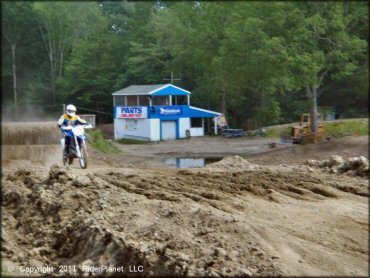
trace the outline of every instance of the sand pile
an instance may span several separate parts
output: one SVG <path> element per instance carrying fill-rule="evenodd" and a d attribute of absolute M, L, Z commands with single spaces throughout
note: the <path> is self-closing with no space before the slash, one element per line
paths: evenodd
<path fill-rule="evenodd" d="M 226 170 L 231 171 L 250 170 L 254 170 L 261 169 L 260 165 L 253 164 L 249 162 L 245 159 L 237 155 L 230 157 L 226 157 L 219 161 L 208 165 L 207 164 L 206 169 L 213 171 L 224 171 Z"/>
<path fill-rule="evenodd" d="M 313 167 L 320 168 L 330 173 L 338 173 L 342 174 L 343 173 L 348 174 L 354 176 L 368 177 L 369 173 L 369 162 L 367 158 L 363 156 L 357 157 L 351 157 L 346 160 L 341 157 L 342 156 L 334 155 L 328 159 L 320 161 L 316 160 L 307 160 L 306 163 L 309 166 Z"/>

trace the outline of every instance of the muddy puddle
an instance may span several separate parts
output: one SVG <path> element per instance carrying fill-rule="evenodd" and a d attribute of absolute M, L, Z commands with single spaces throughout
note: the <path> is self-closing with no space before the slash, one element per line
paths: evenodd
<path fill-rule="evenodd" d="M 203 158 L 183 157 L 170 157 L 172 158 L 167 158 L 164 163 L 169 166 L 179 168 L 202 168 L 211 163 L 217 162 L 223 159 L 223 157 L 211 157 Z"/>

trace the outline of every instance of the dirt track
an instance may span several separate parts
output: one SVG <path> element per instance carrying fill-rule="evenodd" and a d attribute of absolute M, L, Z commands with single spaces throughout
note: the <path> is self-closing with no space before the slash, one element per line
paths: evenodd
<path fill-rule="evenodd" d="M 251 154 L 247 161 L 240 157 L 230 157 L 201 169 L 180 169 L 162 168 L 158 166 L 163 156 L 179 156 L 192 151 L 187 141 L 168 142 L 150 145 L 122 146 L 126 154 L 108 156 L 92 151 L 90 169 L 83 171 L 74 166 L 68 169 L 51 164 L 59 161 L 60 147 L 56 145 L 45 145 L 44 153 L 26 151 L 33 147 L 43 149 L 43 145 L 5 145 L 2 159 L 6 166 L 2 168 L 3 198 L 3 250 L 3 271 L 7 274 L 22 274 L 19 266 L 75 266 L 79 275 L 85 274 L 83 266 L 99 266 L 124 267 L 125 274 L 130 275 L 133 266 L 143 265 L 142 275 L 232 276 L 269 275 L 307 275 L 366 276 L 368 272 L 368 178 L 341 174 L 331 174 L 301 164 L 306 158 L 325 159 L 330 154 L 340 154 L 346 157 L 367 154 L 367 137 L 349 137 L 322 145 L 299 146 L 270 150 L 265 146 L 268 141 L 229 140 L 229 150 L 242 148 Z M 225 139 L 211 138 L 202 150 L 211 154 L 211 147 L 225 146 Z M 196 140 L 194 146 L 193 155 L 201 146 L 202 140 Z M 178 151 L 161 154 L 161 150 L 177 150 L 181 144 L 187 145 Z M 259 146 L 269 152 L 260 155 L 255 151 Z M 16 271 L 11 273 L 6 271 L 8 266 L 14 266 Z M 148 157 L 153 163 L 147 163 Z"/>

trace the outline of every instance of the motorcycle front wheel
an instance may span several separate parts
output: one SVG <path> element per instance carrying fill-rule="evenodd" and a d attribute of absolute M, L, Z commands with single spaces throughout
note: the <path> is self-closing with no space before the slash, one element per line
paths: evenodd
<path fill-rule="evenodd" d="M 73 163 L 73 157 L 68 157 L 68 155 L 64 154 L 63 155 L 63 165 L 65 166 L 72 165 Z"/>
<path fill-rule="evenodd" d="M 67 155 L 63 154 L 63 165 L 65 166 L 69 165 L 66 163 L 68 162 L 68 158 Z"/>
<path fill-rule="evenodd" d="M 81 155 L 81 157 L 79 159 L 80 166 L 82 169 L 86 169 L 87 167 L 87 149 L 85 144 L 82 144 L 80 149 Z"/>

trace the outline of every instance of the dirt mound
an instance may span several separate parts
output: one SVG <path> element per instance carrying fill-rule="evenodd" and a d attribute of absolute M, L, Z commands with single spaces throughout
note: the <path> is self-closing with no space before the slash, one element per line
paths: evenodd
<path fill-rule="evenodd" d="M 330 173 L 345 173 L 350 175 L 354 175 L 358 176 L 367 177 L 369 176 L 369 162 L 367 158 L 363 156 L 357 157 L 352 157 L 346 160 L 345 160 L 340 156 L 334 155 L 328 159 L 320 161 L 314 160 L 307 160 L 306 164 L 313 167 L 321 168 Z"/>
<path fill-rule="evenodd" d="M 232 170 L 230 171 L 245 170 L 254 170 L 259 168 L 259 166 L 251 163 L 249 162 L 245 159 L 237 155 L 230 157 L 226 157 L 219 161 L 208 165 L 205 167 L 210 170 L 219 171 Z"/>
<path fill-rule="evenodd" d="M 96 275 L 100 274 L 113 275 L 120 269 L 127 275 L 135 275 L 129 269 L 143 267 L 142 276 L 154 275 L 207 276 L 290 275 L 300 273 L 322 275 L 329 274 L 349 274 L 349 265 L 354 266 L 355 274 L 363 274 L 367 272 L 366 262 L 368 253 L 366 240 L 367 226 L 360 224 L 367 219 L 355 201 L 366 193 L 366 180 L 349 177 L 328 183 L 319 175 L 288 171 L 282 173 L 256 168 L 240 157 L 233 157 L 214 164 L 224 167 L 224 171 L 197 170 L 142 170 L 124 168 L 89 171 L 82 171 L 53 165 L 47 172 L 22 169 L 7 172 L 2 178 L 3 188 L 3 256 L 5 264 L 35 266 L 74 265 L 77 269 L 70 269 L 70 274 L 88 275 L 89 271 Z M 353 210 L 359 213 L 357 223 L 341 212 Z M 331 236 L 319 237 L 316 233 L 331 232 Z M 342 210 L 333 210 L 331 205 L 344 206 Z M 339 186 L 352 186 L 351 190 L 341 190 Z M 297 238 L 310 244 L 299 246 Z M 351 241 L 346 240 L 349 229 L 351 230 Z M 290 224 L 292 220 L 295 224 L 294 230 Z M 106 266 L 107 268 L 92 268 L 96 266 Z M 315 218 L 307 217 L 314 212 Z M 340 202 L 345 197 L 347 201 Z"/>
<path fill-rule="evenodd" d="M 31 145 L 54 144 L 59 144 L 61 135 L 56 122 L 8 122 L 6 123 L 2 123 L 2 145 Z"/>
<path fill-rule="evenodd" d="M 248 161 L 259 164 L 264 164 L 269 165 L 273 164 L 277 165 L 282 164 L 303 164 L 307 159 L 323 160 L 333 155 L 339 155 L 346 159 L 350 157 L 359 156 L 364 156 L 368 157 L 369 149 L 369 136 L 346 136 L 346 137 L 334 139 L 321 143 L 302 145 L 295 145 L 291 147 L 274 150 L 268 153 L 263 153 L 255 155 L 248 155 Z"/>

